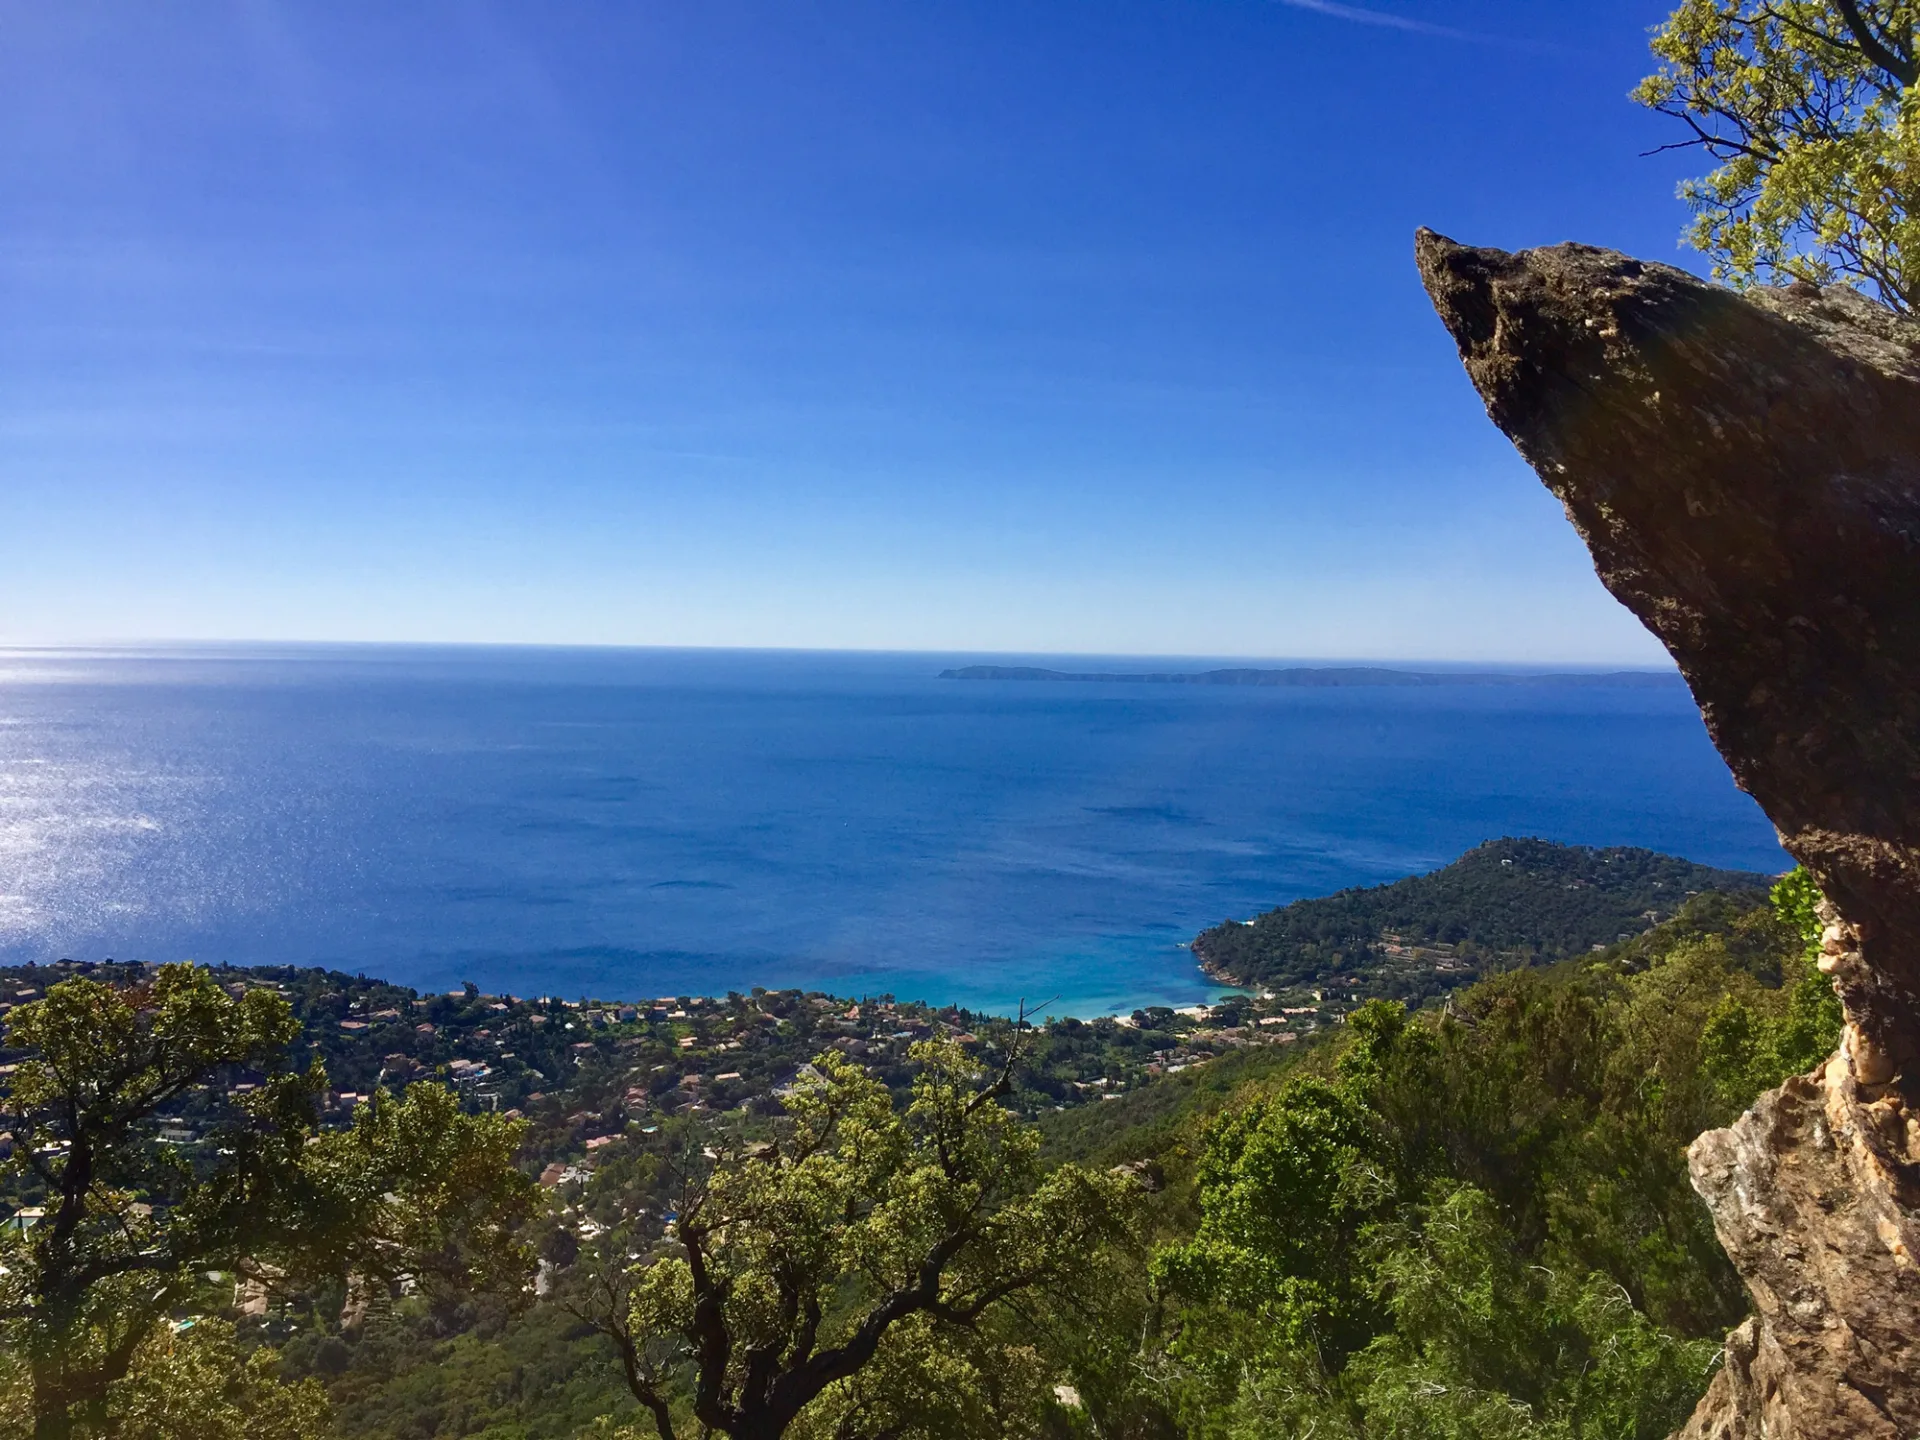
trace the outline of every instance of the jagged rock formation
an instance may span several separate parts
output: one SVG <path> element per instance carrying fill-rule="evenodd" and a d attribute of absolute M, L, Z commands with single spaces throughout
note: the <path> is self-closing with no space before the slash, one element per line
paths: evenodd
<path fill-rule="evenodd" d="M 1760 803 L 1832 903 L 1823 959 L 1848 1012 L 1843 1050 L 1819 1072 L 1790 1081 L 1729 1129 L 1700 1137 L 1690 1154 L 1694 1180 L 1755 1300 L 1757 1316 L 1729 1339 L 1728 1362 L 1684 1435 L 1704 1440 L 1908 1439 L 1920 1432 L 1920 777 L 1920 328 L 1843 289 L 1803 285 L 1737 295 L 1675 269 L 1576 244 L 1515 254 L 1465 247 L 1423 230 L 1416 252 L 1426 286 L 1492 416 L 1565 506 L 1604 582 L 1672 651 L 1735 778 Z"/>
<path fill-rule="evenodd" d="M 1909 1440 L 1920 1416 L 1920 1286 L 1914 1282 L 1914 1198 L 1888 1166 L 1915 1151 L 1904 1131 L 1914 1126 L 1896 1094 L 1865 1100 L 1851 1082 L 1846 1058 L 1837 1054 L 1817 1077 L 1794 1077 L 1728 1129 L 1702 1135 L 1689 1153 L 1694 1183 L 1711 1208 L 1723 1244 L 1746 1280 L 1759 1312 L 1729 1338 L 1725 1365 L 1682 1436 L 1684 1440 L 1754 1440 L 1760 1437 L 1883 1437 Z"/>

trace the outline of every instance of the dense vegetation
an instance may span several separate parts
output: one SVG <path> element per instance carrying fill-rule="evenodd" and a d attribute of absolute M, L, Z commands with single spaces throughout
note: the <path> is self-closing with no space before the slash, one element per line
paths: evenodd
<path fill-rule="evenodd" d="M 1728 1121 L 1762 1089 L 1825 1058 L 1838 1033 L 1838 1005 L 1806 953 L 1804 886 L 1795 881 L 1772 908 L 1704 895 L 1655 932 L 1594 960 L 1501 975 L 1454 997 L 1445 1014 L 1421 1020 L 1383 1003 L 1363 1008 L 1331 1062 L 1241 1096 L 1203 1131 L 1196 1179 L 1197 1227 L 1154 1261 L 1163 1294 L 1185 1301 L 1166 1340 L 1173 1408 L 1193 1435 L 1661 1436 L 1677 1425 L 1703 1389 L 1723 1331 L 1745 1311 L 1745 1298 L 1685 1177 L 1684 1148 L 1699 1131 Z"/>
<path fill-rule="evenodd" d="M 1920 49 L 1920 7 L 1911 0 L 1684 0 L 1653 39 L 1660 69 L 1637 90 L 1639 100 L 1685 124 L 1677 147 L 1699 147 L 1717 167 L 1681 188 L 1696 217 L 1688 239 L 1713 259 L 1715 275 L 1741 286 L 1792 281 L 1851 284 L 1899 313 L 1920 310 Z"/>
<path fill-rule="evenodd" d="M 0 1427 L 30 1430 L 35 1440 L 191 1426 L 216 1398 L 230 1402 L 249 1429 L 308 1428 L 319 1413 L 316 1394 L 284 1396 L 257 1369 L 226 1384 L 228 1351 L 208 1331 L 180 1347 L 169 1342 L 203 1307 L 208 1269 L 235 1272 L 262 1291 L 317 1284 L 447 1286 L 469 1290 L 518 1281 L 526 1255 L 520 1236 L 538 1191 L 513 1165 L 520 1127 L 497 1116 L 464 1114 L 449 1091 L 428 1085 L 374 1098 L 346 1126 L 324 1127 L 318 1102 L 328 1083 L 322 1066 L 295 1070 L 284 1062 L 297 1028 L 285 1000 L 264 987 L 228 994 L 201 968 L 169 964 L 136 986 L 69 977 L 9 1014 L 6 1043 L 24 1057 L 10 1063 L 0 1104 L 5 1139 L 0 1188 L 11 1224 L 0 1244 L 0 1413 Z M 165 1112 L 193 1100 L 212 1108 L 210 1143 L 184 1153 L 161 1134 Z M 202 1378 L 212 1389 L 181 1409 L 182 1392 Z M 223 1071 L 255 1070 L 244 1088 L 222 1083 Z"/>
<path fill-rule="evenodd" d="M 1715 869 L 1644 849 L 1565 846 L 1541 840 L 1509 838 L 1485 843 L 1442 869 L 1379 886 L 1353 889 L 1280 907 L 1249 922 L 1228 922 L 1205 932 L 1193 942 L 1196 956 L 1207 969 L 1236 983 L 1274 987 L 1297 986 L 1384 970 L 1401 972 L 1400 998 L 1423 999 L 1496 968 L 1568 958 L 1638 934 L 1676 913 L 1689 896 L 1709 889 L 1761 892 L 1769 882 L 1761 875 Z"/>
<path fill-rule="evenodd" d="M 817 1080 L 796 1087 L 766 1140 L 745 1144 L 743 1135 L 683 1185 L 669 1247 L 627 1265 L 616 1251 L 586 1266 L 588 1284 L 570 1287 L 576 1313 L 614 1344 L 628 1385 L 661 1440 L 718 1430 L 732 1436 L 977 1435 L 983 1440 L 1019 1433 L 1045 1402 L 1047 1374 L 1020 1332 L 1032 1327 L 1030 1305 L 1085 1304 L 1102 1278 L 1107 1255 L 1129 1250 L 1137 1186 L 1131 1178 L 1064 1165 L 1042 1172 L 1036 1134 L 996 1102 L 1009 1085 L 1017 1054 L 982 1088 L 976 1062 L 950 1041 L 915 1046 L 916 1073 L 904 1108 L 851 1061 L 823 1055 Z"/>
<path fill-rule="evenodd" d="M 287 1065 L 238 1064 L 149 1126 L 193 1172 L 217 1174 L 221 1136 L 313 1058 L 357 1077 L 357 1106 L 306 1080 L 323 1133 L 350 1136 L 375 1112 L 374 1082 L 457 1099 L 456 1115 L 519 1111 L 521 1173 L 547 1182 L 514 1243 L 539 1261 L 532 1288 L 432 1283 L 427 1265 L 398 1266 L 376 1291 L 325 1267 L 267 1286 L 189 1271 L 79 1434 L 541 1440 L 715 1432 L 820 1436 L 1430 1437 L 1662 1437 L 1694 1401 L 1746 1300 L 1685 1177 L 1686 1143 L 1832 1047 L 1838 1008 L 1805 951 L 1813 897 L 1801 878 L 1767 896 L 1748 882 L 1679 899 L 1693 871 L 1659 858 L 1631 861 L 1622 890 L 1674 886 L 1676 914 L 1622 942 L 1493 976 L 1424 1011 L 1375 999 L 1287 1044 L 1261 1044 L 1245 998 L 1203 1014 L 1025 1027 L 921 1007 L 780 993 L 620 1007 L 462 994 L 432 997 L 318 972 L 206 972 L 201 1001 L 265 1016 L 273 996 L 309 1022 Z M 1540 929 L 1507 911 L 1488 932 L 1541 957 L 1564 941 L 1561 879 L 1517 891 L 1542 901 Z M 0 1373 L 0 1435 L 30 1434 L 19 1368 Z M 8 972 L 27 1007 L 56 992 L 69 970 Z M 30 1064 L 16 1010 L 5 1064 Z M 1557 877 L 1619 862 L 1579 851 Z"/>

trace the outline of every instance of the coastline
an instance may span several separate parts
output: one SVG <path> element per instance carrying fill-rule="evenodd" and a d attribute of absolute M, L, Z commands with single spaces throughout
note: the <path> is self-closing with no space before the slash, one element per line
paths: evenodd
<path fill-rule="evenodd" d="M 1082 1017 L 1207 1000 L 1260 971 L 1218 935 L 1186 947 L 1219 918 L 1421 872 L 1514 825 L 1541 824 L 1555 838 L 1633 841 L 1726 863 L 1768 866 L 1778 846 L 1713 753 L 1690 701 L 1665 689 L 1567 685 L 1338 687 L 1005 685 L 937 681 L 931 657 L 408 650 L 379 647 L 287 653 L 244 647 L 215 656 L 17 659 L 3 770 L 15 784 L 8 822 L 21 859 L 0 909 L 0 961 L 101 957 L 330 966 L 442 991 L 469 979 L 488 989 L 580 995 L 708 994 L 755 985 L 922 997 L 1006 1013 L 1026 994 Z M 1121 663 L 1074 660 L 1062 670 L 1119 671 Z"/>

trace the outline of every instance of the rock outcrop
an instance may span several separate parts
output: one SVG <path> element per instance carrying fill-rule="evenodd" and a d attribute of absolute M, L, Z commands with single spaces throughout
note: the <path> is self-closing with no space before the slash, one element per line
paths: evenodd
<path fill-rule="evenodd" d="M 1754 1299 L 1756 1316 L 1729 1339 L 1726 1364 L 1683 1436 L 1790 1440 L 1920 1436 L 1920 771 L 1920 328 L 1844 289 L 1805 285 L 1735 294 L 1675 269 L 1576 244 L 1513 254 L 1465 247 L 1423 230 L 1416 251 L 1427 288 L 1493 418 L 1560 500 L 1591 551 L 1601 581 L 1667 645 L 1691 687 L 1717 747 L 1831 902 L 1822 961 L 1848 1013 L 1843 1049 L 1825 1067 L 1770 1094 L 1730 1129 L 1700 1137 L 1690 1154 L 1693 1176 Z"/>

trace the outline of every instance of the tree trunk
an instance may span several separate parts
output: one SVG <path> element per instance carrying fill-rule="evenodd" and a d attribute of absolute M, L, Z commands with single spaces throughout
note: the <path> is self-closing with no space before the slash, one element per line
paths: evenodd
<path fill-rule="evenodd" d="M 31 1366 L 33 1405 L 33 1440 L 71 1440 L 74 1428 L 63 1375 L 59 1371 L 36 1360 Z"/>

